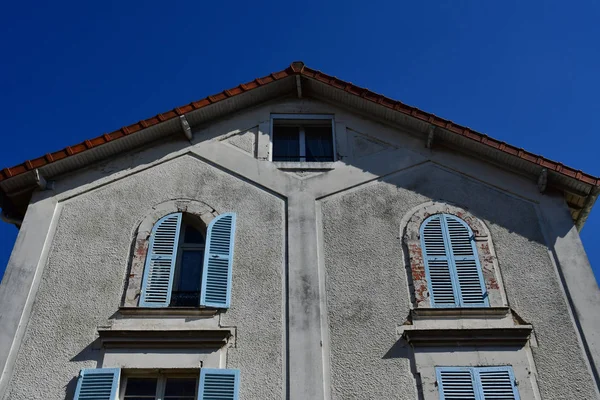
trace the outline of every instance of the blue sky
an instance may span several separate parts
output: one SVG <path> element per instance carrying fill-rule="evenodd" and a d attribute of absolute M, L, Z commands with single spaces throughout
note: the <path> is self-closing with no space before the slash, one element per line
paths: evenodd
<path fill-rule="evenodd" d="M 344 1 L 337 4 L 316 2 L 291 3 L 221 2 L 67 2 L 6 2 L 0 15 L 0 41 L 3 60 L 0 64 L 0 118 L 1 122 L 0 169 L 67 146 L 286 67 L 292 60 L 302 60 L 308 65 L 555 160 L 600 176 L 597 149 L 600 142 L 594 122 L 600 108 L 600 47 L 597 42 L 600 37 L 600 1 L 582 1 L 572 8 L 559 1 L 530 2 L 450 1 L 421 2 L 382 2 Z M 600 248 L 594 240 L 600 233 L 600 210 L 594 210 L 581 234 L 597 277 L 600 273 Z M 6 264 L 18 230 L 0 222 L 0 274 Z"/>

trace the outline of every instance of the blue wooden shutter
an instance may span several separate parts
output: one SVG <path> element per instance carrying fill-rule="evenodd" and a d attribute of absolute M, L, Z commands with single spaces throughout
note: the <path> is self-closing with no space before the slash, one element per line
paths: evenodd
<path fill-rule="evenodd" d="M 200 378 L 198 394 L 198 400 L 238 400 L 239 392 L 240 374 L 239 370 L 225 369 L 210 369 L 202 368 L 200 372 Z"/>
<path fill-rule="evenodd" d="M 449 255 L 447 240 L 445 234 L 442 215 L 434 215 L 423 222 L 420 233 L 421 237 L 421 243 L 432 307 L 455 307 L 457 304 L 457 298 L 452 273 L 450 266 L 451 259 Z"/>
<path fill-rule="evenodd" d="M 207 236 L 202 281 L 200 305 L 219 308 L 229 308 L 230 304 L 232 273 L 232 267 L 234 247 L 234 241 L 236 217 L 234 213 L 228 213 L 220 215 L 209 224 Z"/>
<path fill-rule="evenodd" d="M 450 400 L 454 399 L 467 400 L 479 400 L 476 390 L 474 386 L 473 372 L 471 368 L 461 367 L 441 367 L 436 368 L 437 380 L 440 396 L 440 400 Z"/>
<path fill-rule="evenodd" d="M 518 400 L 520 399 L 511 367 L 490 367 L 486 368 L 476 368 L 475 373 L 476 381 L 478 381 L 479 391 L 481 395 L 481 400 L 493 400 L 497 399 L 508 400 Z"/>
<path fill-rule="evenodd" d="M 120 369 L 116 368 L 108 368 L 104 369 L 82 369 L 79 376 L 75 393 L 74 400 L 116 400 L 119 385 L 120 373 Z"/>
<path fill-rule="evenodd" d="M 168 307 L 170 302 L 177 255 L 177 251 L 182 217 L 182 213 L 174 213 L 161 218 L 154 226 L 152 230 L 150 240 L 143 277 L 139 307 Z"/>
<path fill-rule="evenodd" d="M 449 242 L 451 252 L 450 256 L 455 275 L 455 285 L 458 289 L 458 298 L 460 306 L 467 307 L 479 307 L 488 305 L 488 301 L 485 286 L 479 261 L 473 234 L 464 221 L 454 216 L 444 214 L 444 229 L 447 233 L 447 237 Z"/>

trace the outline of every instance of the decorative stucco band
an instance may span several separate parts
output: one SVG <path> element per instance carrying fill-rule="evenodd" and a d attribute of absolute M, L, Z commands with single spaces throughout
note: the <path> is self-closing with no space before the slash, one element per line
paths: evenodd
<path fill-rule="evenodd" d="M 404 242 L 408 250 L 410 273 L 414 290 L 414 306 L 418 308 L 431 307 L 430 297 L 420 237 L 420 228 L 425 219 L 436 214 L 450 214 L 459 217 L 470 227 L 473 232 L 479 259 L 487 292 L 490 307 L 500 307 L 507 306 L 506 297 L 503 291 L 497 260 L 489 231 L 483 222 L 466 210 L 446 203 L 436 202 L 427 202 L 409 212 L 404 235 Z"/>
<path fill-rule="evenodd" d="M 125 284 L 125 294 L 122 305 L 125 307 L 137 307 L 140 295 L 141 284 L 148 247 L 150 234 L 155 223 L 164 216 L 176 212 L 182 212 L 198 217 L 205 229 L 215 217 L 219 215 L 213 208 L 204 203 L 195 200 L 187 199 L 177 199 L 165 202 L 153 207 L 151 211 L 144 217 L 135 233 L 135 239 L 132 250 L 130 267 L 128 273 Z"/>

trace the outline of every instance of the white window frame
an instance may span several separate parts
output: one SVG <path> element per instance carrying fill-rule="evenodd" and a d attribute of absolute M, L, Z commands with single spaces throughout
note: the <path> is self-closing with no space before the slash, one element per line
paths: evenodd
<path fill-rule="evenodd" d="M 333 150 L 333 161 L 324 163 L 329 163 L 337 161 L 336 133 L 335 124 L 335 118 L 333 114 L 271 114 L 269 133 L 269 161 L 273 162 L 273 134 L 274 120 L 288 119 L 293 120 L 330 120 L 332 132 Z M 315 164 L 315 162 L 306 162 L 305 133 L 304 129 L 301 125 L 299 132 L 300 161 L 286 161 L 281 163 L 300 163 Z"/>
<path fill-rule="evenodd" d="M 147 398 L 150 400 L 164 400 L 164 395 L 166 387 L 166 380 L 170 378 L 192 378 L 196 379 L 194 399 L 198 399 L 199 379 L 200 374 L 199 370 L 195 372 L 177 372 L 171 373 L 167 372 L 145 371 L 137 371 L 129 373 L 125 372 L 121 379 L 121 386 L 119 389 L 119 399 L 126 400 L 125 395 L 127 384 L 129 378 L 157 378 L 157 387 L 154 399 Z"/>

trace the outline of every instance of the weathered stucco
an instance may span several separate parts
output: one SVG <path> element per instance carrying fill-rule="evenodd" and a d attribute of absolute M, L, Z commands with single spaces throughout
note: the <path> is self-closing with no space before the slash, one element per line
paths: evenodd
<path fill-rule="evenodd" d="M 577 346 L 576 332 L 568 317 L 567 305 L 561 296 L 558 282 L 542 236 L 535 205 L 430 164 L 396 174 L 385 179 L 323 200 L 322 210 L 327 294 L 331 347 L 333 399 L 412 398 L 415 389 L 410 368 L 412 355 L 398 341 L 395 328 L 407 318 L 411 305 L 405 262 L 407 258 L 400 237 L 402 217 L 414 207 L 430 201 L 445 202 L 461 206 L 480 219 L 489 227 L 510 306 L 527 322 L 533 324 L 538 346 L 533 351 L 542 397 L 567 399 L 594 398 L 596 393 L 582 354 L 567 355 Z M 556 366 L 569 359 L 569 375 Z M 378 371 L 377 378 L 365 371 Z"/>
<path fill-rule="evenodd" d="M 37 193 L 28 211 L 0 291 L 0 299 L 11 299 L 0 313 L 0 369 L 0 398 L 7 400 L 70 399 L 80 368 L 103 366 L 139 367 L 144 365 L 188 368 L 196 364 L 241 369 L 241 399 L 331 400 L 436 398 L 432 372 L 437 364 L 450 362 L 447 353 L 458 355 L 457 366 L 514 362 L 523 399 L 598 399 L 594 373 L 600 352 L 600 320 L 587 308 L 600 302 L 597 285 L 589 283 L 589 264 L 562 198 L 538 192 L 535 182 L 445 148 L 426 149 L 423 139 L 397 127 L 389 127 L 316 100 L 288 98 L 262 105 L 202 127 L 193 127 L 193 141 L 177 137 L 57 179 L 54 190 Z M 410 218 L 430 205 L 463 210 L 486 229 L 478 243 L 494 305 L 509 306 L 517 320 L 533 325 L 533 336 L 527 346 L 436 351 L 414 350 L 400 339 L 401 326 L 407 322 L 415 293 L 411 284 L 411 257 L 404 237 Z M 185 202 L 195 214 L 209 218 L 224 212 L 237 212 L 237 222 L 231 310 L 214 314 L 130 317 L 118 312 L 120 305 L 135 306 L 148 230 L 158 217 L 179 209 Z M 316 170 L 270 163 L 270 113 L 334 113 L 335 117 L 337 160 Z M 191 351 L 186 355 L 177 351 L 103 352 L 96 343 L 98 325 L 110 329 L 228 329 L 235 336 L 219 351 Z M 455 329 L 488 326 L 494 318 L 453 317 L 444 320 Z M 498 326 L 510 326 L 508 316 Z M 433 317 L 422 323 L 434 325 Z M 579 293 L 584 286 L 590 295 Z"/>
<path fill-rule="evenodd" d="M 102 353 L 89 348 L 97 336 L 95 327 L 102 325 L 116 313 L 121 302 L 133 234 L 139 223 L 152 208 L 170 199 L 186 198 L 201 199 L 220 212 L 232 211 L 238 214 L 232 306 L 222 317 L 221 325 L 237 327 L 238 337 L 244 345 L 228 350 L 226 367 L 243 369 L 245 382 L 240 393 L 246 398 L 281 399 L 282 339 L 281 283 L 283 246 L 282 236 L 272 234 L 274 228 L 284 230 L 284 212 L 282 200 L 248 183 L 235 178 L 191 156 L 186 155 L 67 201 L 64 205 L 43 278 L 42 288 L 38 293 L 29 325 L 6 399 L 57 399 L 71 396 L 79 368 L 96 367 Z"/>

